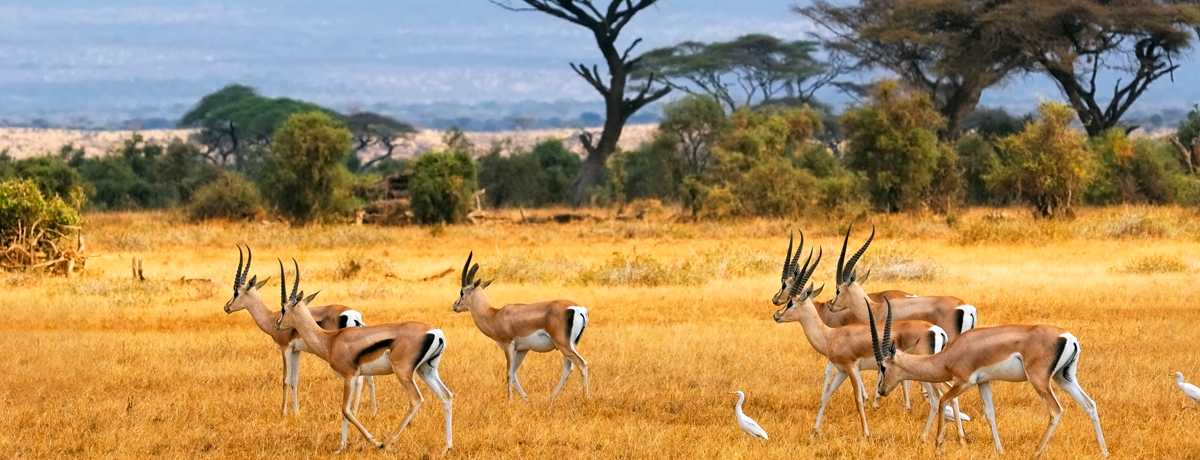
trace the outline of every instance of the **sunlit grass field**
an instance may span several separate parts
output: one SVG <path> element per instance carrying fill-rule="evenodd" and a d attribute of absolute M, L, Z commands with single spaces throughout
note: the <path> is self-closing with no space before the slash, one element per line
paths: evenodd
<path fill-rule="evenodd" d="M 263 292 L 269 307 L 277 310 L 278 258 L 299 260 L 305 292 L 322 291 L 314 304 L 340 303 L 360 310 L 369 324 L 418 320 L 444 330 L 450 344 L 440 364 L 441 377 L 454 393 L 454 449 L 443 455 L 442 414 L 433 394 L 420 383 L 426 402 L 398 443 L 381 453 L 352 430 L 347 458 L 929 458 L 934 444 L 917 440 L 927 410 L 915 392 L 912 412 L 905 412 L 897 393 L 868 413 L 872 436 L 863 440 L 848 383 L 833 396 L 818 439 L 810 441 L 825 361 L 809 347 L 798 324 L 775 324 L 771 317 L 788 230 L 804 230 L 809 243 L 823 245 L 826 256 L 813 280 L 829 284 L 822 299 L 832 295 L 833 266 L 847 221 L 741 221 L 718 223 L 607 220 L 566 224 L 386 228 L 345 226 L 294 228 L 273 224 L 188 224 L 169 214 L 90 214 L 86 236 L 91 259 L 84 275 L 71 279 L 0 273 L 0 346 L 4 371 L 0 376 L 0 458 L 327 458 L 337 449 L 341 382 L 319 358 L 306 353 L 302 359 L 299 417 L 279 418 L 282 368 L 278 352 L 245 312 L 223 313 L 237 263 L 237 242 L 254 249 L 253 275 L 273 277 Z M 1200 458 L 1200 410 L 1180 394 L 1170 373 L 1180 371 L 1200 383 L 1200 219 L 1194 210 L 1171 208 L 1085 209 L 1073 222 L 1037 222 L 1017 210 L 973 210 L 951 219 L 932 216 L 877 216 L 856 222 L 851 242 L 862 242 L 873 223 L 880 232 L 860 266 L 874 268 L 867 291 L 890 289 L 958 296 L 978 307 L 981 326 L 1043 322 L 1067 328 L 1083 343 L 1079 380 L 1097 404 L 1113 458 Z M 577 349 L 590 362 L 592 394 L 585 399 L 577 371 L 553 406 L 547 399 L 562 370 L 558 354 L 531 354 L 519 372 L 532 403 L 506 401 L 503 352 L 477 330 L 468 314 L 452 314 L 461 264 L 472 250 L 485 278 L 498 278 L 487 292 L 497 304 L 565 298 L 588 307 L 591 321 Z M 997 383 L 994 388 L 1000 434 L 1010 459 L 1031 456 L 1047 424 L 1047 410 L 1027 383 Z M 1045 458 L 1100 458 L 1087 415 L 1062 390 L 1057 392 L 1066 412 L 1046 451 Z M 950 433 L 944 458 L 995 458 L 977 390 L 962 397 L 969 443 L 961 447 Z M 408 408 L 394 376 L 378 377 L 379 415 L 365 405 L 359 419 L 379 437 L 394 432 Z M 745 410 L 772 435 L 768 442 L 753 441 L 738 428 L 733 417 L 734 390 L 746 392 Z M 131 259 L 144 258 L 146 282 L 131 279 Z M 213 279 L 215 284 L 179 282 L 182 277 Z"/>

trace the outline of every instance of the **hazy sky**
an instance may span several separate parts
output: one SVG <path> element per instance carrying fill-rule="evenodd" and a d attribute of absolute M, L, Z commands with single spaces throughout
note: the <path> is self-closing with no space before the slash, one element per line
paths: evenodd
<path fill-rule="evenodd" d="M 599 96 L 568 69 L 568 62 L 599 63 L 599 54 L 586 30 L 543 14 L 508 12 L 483 0 L 261 0 L 236 2 L 225 0 L 0 0 L 0 114 L 42 111 L 94 111 L 150 108 L 176 112 L 191 105 L 198 97 L 231 82 L 250 84 L 266 94 L 314 100 L 337 109 L 380 102 L 411 103 L 454 100 L 463 102 L 572 99 L 591 100 Z M 757 31 L 787 38 L 803 38 L 813 27 L 788 9 L 792 2 L 767 0 L 663 0 L 660 5 L 639 15 L 625 31 L 623 43 L 643 36 L 642 51 L 687 40 L 724 40 Z M 985 96 L 985 103 L 1034 104 L 1041 94 L 1056 98 L 1057 90 L 1041 77 L 1022 80 Z M 1157 86 L 1147 101 L 1186 107 L 1198 92 L 1195 83 Z M 1195 67 L 1190 61 L 1182 73 L 1190 76 Z"/>

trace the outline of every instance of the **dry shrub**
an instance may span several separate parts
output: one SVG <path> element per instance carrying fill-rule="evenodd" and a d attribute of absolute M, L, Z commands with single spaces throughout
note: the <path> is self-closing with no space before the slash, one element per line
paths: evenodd
<path fill-rule="evenodd" d="M 901 248 L 894 245 L 888 245 L 870 253 L 864 260 L 863 265 L 871 270 L 871 279 L 882 281 L 905 280 L 931 281 L 943 277 L 945 270 L 940 265 L 919 255 L 916 251 Z"/>
<path fill-rule="evenodd" d="M 699 284 L 706 280 L 703 275 L 696 270 L 692 270 L 681 267 L 674 267 L 643 254 L 635 254 L 627 255 L 618 253 L 597 267 L 593 267 L 581 273 L 578 280 L 584 284 L 638 286 L 693 285 Z"/>
<path fill-rule="evenodd" d="M 1081 225 L 1080 232 L 1085 235 L 1118 239 L 1133 238 L 1163 238 L 1172 236 L 1176 233 L 1174 228 L 1176 223 L 1172 222 L 1170 218 L 1159 213 L 1152 213 L 1145 210 L 1128 211 L 1102 216 L 1098 222 L 1091 222 Z"/>
<path fill-rule="evenodd" d="M 1170 254 L 1155 254 L 1151 255 L 1143 256 L 1128 261 L 1122 266 L 1113 269 L 1114 272 L 1132 274 L 1150 274 L 1175 273 L 1188 271 L 1190 267 L 1188 263 L 1178 256 Z"/>
<path fill-rule="evenodd" d="M 581 272 L 584 266 L 581 262 L 571 260 L 562 255 L 542 256 L 526 256 L 509 254 L 502 257 L 496 265 L 494 276 L 502 279 L 506 282 L 525 283 L 539 283 L 560 282 L 573 279 Z"/>
<path fill-rule="evenodd" d="M 664 207 L 661 201 L 657 199 L 638 199 L 631 202 L 626 206 L 628 214 L 638 219 L 645 220 L 655 220 L 669 215 L 668 209 Z"/>
<path fill-rule="evenodd" d="M 777 261 L 772 255 L 729 244 L 724 244 L 716 249 L 701 253 L 698 258 L 683 267 L 688 270 L 701 272 L 712 278 L 721 279 L 740 276 L 753 275 L 770 272 L 776 268 Z"/>
<path fill-rule="evenodd" d="M 1015 217 L 1004 215 L 989 215 L 982 219 L 962 225 L 956 242 L 964 245 L 990 243 L 1022 243 L 1040 245 L 1063 239 L 1067 236 L 1063 225 L 1057 222 L 1023 217 Z"/>
<path fill-rule="evenodd" d="M 342 281 L 354 279 L 369 278 L 375 278 L 395 273 L 391 263 L 387 261 L 378 259 L 359 252 L 355 252 L 349 254 L 338 262 L 331 272 L 330 277 L 334 280 Z"/>

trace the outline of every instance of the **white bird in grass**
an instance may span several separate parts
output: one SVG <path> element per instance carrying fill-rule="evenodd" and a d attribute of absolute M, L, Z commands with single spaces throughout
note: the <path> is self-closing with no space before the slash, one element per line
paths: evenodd
<path fill-rule="evenodd" d="M 744 414 L 742 410 L 742 405 L 745 397 L 742 391 L 730 392 L 738 396 L 738 400 L 735 407 L 735 413 L 738 424 L 744 431 L 754 437 L 760 437 L 764 439 L 769 439 L 767 434 L 755 421 Z"/>
<path fill-rule="evenodd" d="M 1192 384 L 1184 382 L 1184 375 L 1180 372 L 1176 372 L 1175 374 L 1177 385 L 1184 394 L 1186 396 L 1194 402 L 1200 405 L 1200 388 Z"/>

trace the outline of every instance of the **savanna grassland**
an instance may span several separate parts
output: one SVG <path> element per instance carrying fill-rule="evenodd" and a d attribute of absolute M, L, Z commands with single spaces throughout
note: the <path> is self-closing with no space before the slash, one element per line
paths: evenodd
<path fill-rule="evenodd" d="M 279 418 L 282 360 L 246 312 L 223 313 L 237 263 L 236 242 L 254 248 L 253 274 L 272 277 L 263 294 L 272 309 L 279 288 L 277 258 L 298 258 L 305 292 L 322 291 L 315 304 L 340 303 L 359 309 L 369 324 L 415 320 L 443 329 L 450 343 L 439 369 L 454 394 L 454 449 L 443 456 L 442 413 L 434 395 L 421 384 L 427 402 L 398 443 L 381 453 L 351 431 L 349 458 L 932 458 L 933 443 L 916 440 L 926 413 L 916 394 L 909 413 L 894 394 L 868 415 L 873 437 L 864 441 L 847 384 L 833 396 L 818 439 L 810 440 L 825 362 L 807 343 L 798 324 L 774 324 L 769 299 L 775 293 L 789 229 L 805 230 L 809 243 L 824 245 L 826 257 L 814 277 L 830 298 L 837 246 L 847 222 L 750 220 L 722 223 L 611 221 L 563 224 L 385 228 L 346 226 L 296 228 L 267 224 L 188 224 L 170 214 L 89 214 L 86 233 L 91 259 L 84 275 L 71 279 L 0 273 L 0 349 L 5 350 L 0 381 L 0 458 L 328 458 L 338 443 L 340 382 L 320 359 L 305 353 L 301 371 L 301 417 Z M 1200 410 L 1182 397 L 1169 374 L 1179 371 L 1200 382 L 1200 281 L 1200 216 L 1175 207 L 1086 210 L 1070 222 L 1037 222 L 1016 211 L 973 210 L 950 220 L 941 217 L 879 216 L 858 222 L 851 241 L 864 241 L 869 223 L 880 232 L 860 266 L 873 268 L 867 291 L 889 289 L 958 296 L 979 307 L 981 327 L 1009 323 L 1050 323 L 1066 328 L 1082 341 L 1079 381 L 1096 401 L 1113 458 L 1200 458 Z M 505 401 L 503 353 L 476 329 L 469 315 L 451 313 L 462 260 L 473 250 L 484 278 L 499 278 L 487 291 L 498 304 L 565 297 L 589 308 L 591 321 L 578 348 L 591 365 L 591 398 L 583 398 L 578 371 L 552 406 L 547 399 L 562 370 L 558 355 L 531 354 L 519 372 L 532 403 Z M 1031 456 L 1047 422 L 1046 410 L 1027 383 L 994 385 L 999 428 L 1010 459 Z M 1091 426 L 1082 409 L 1059 390 L 1066 413 L 1047 449 L 1046 458 L 1100 458 Z M 969 443 L 961 447 L 950 433 L 944 458 L 996 458 L 976 390 L 962 397 Z M 393 376 L 377 378 L 380 412 L 373 416 L 366 404 L 359 419 L 378 436 L 393 433 L 408 409 Z M 772 435 L 770 442 L 755 442 L 739 430 L 733 419 L 734 389 L 746 392 L 745 410 Z M 131 280 L 130 260 L 144 258 L 146 282 Z M 180 278 L 211 278 L 216 284 L 178 282 Z"/>

